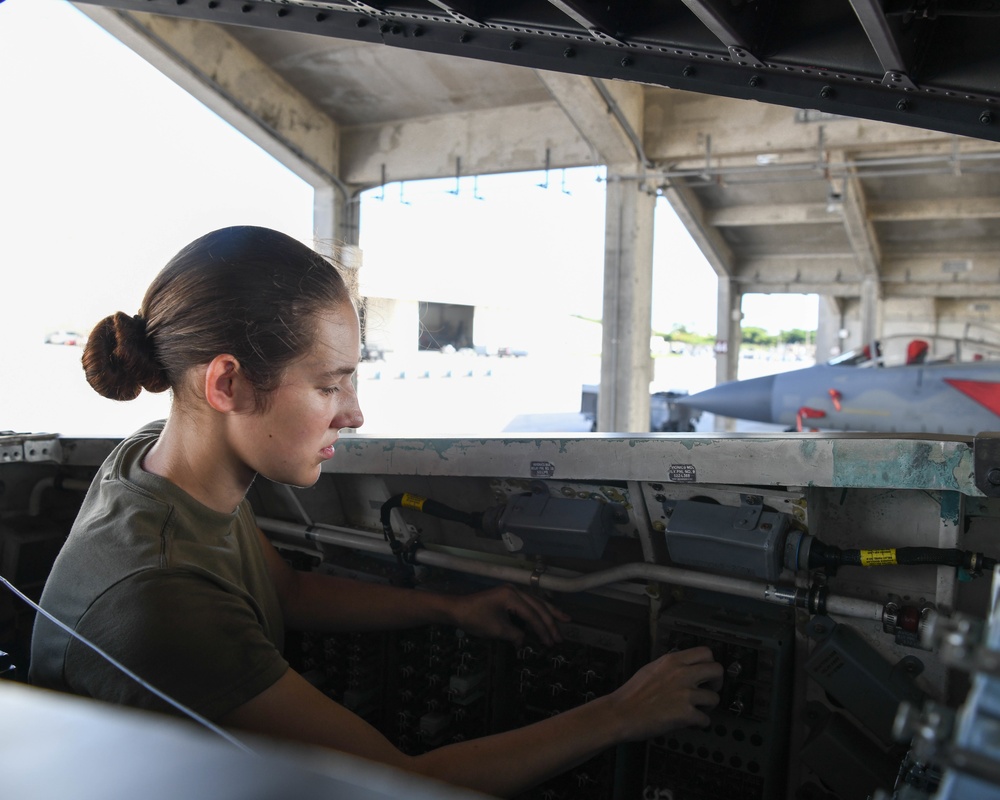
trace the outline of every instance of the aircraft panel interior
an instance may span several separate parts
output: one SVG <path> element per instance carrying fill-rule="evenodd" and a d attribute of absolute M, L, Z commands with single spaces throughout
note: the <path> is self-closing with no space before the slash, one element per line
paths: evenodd
<path fill-rule="evenodd" d="M 998 724 L 990 698 L 996 683 L 993 576 L 1000 494 L 994 482 L 1000 454 L 994 439 L 788 434 L 655 436 L 590 434 L 566 439 L 392 440 L 345 434 L 316 486 L 301 491 L 259 480 L 250 492 L 261 527 L 296 568 L 460 593 L 504 581 L 537 589 L 571 614 L 560 644 L 548 648 L 531 639 L 520 649 L 437 627 L 398 633 L 291 636 L 287 657 L 318 688 L 370 721 L 399 747 L 410 753 L 530 722 L 610 691 L 656 654 L 705 643 L 726 668 L 721 702 L 708 729 L 689 729 L 607 752 L 529 793 L 530 798 L 795 798 L 831 799 L 965 797 L 971 781 L 997 795 L 995 750 L 987 734 Z M 36 436 L 0 437 L 0 572 L 37 598 L 53 555 L 66 534 L 91 477 L 114 441 Z M 9 608 L 4 646 L 12 666 L 23 665 L 32 612 L 19 604 Z"/>

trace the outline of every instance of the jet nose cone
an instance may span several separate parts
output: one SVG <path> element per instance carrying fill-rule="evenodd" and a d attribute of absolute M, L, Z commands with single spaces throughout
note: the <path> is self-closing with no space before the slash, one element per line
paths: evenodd
<path fill-rule="evenodd" d="M 764 422 L 773 422 L 772 404 L 775 376 L 767 376 L 748 380 L 728 382 L 693 395 L 677 399 L 677 403 L 721 416 Z"/>

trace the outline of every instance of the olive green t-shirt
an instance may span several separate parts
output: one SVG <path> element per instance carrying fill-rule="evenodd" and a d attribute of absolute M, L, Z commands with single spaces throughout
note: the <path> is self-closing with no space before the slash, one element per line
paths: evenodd
<path fill-rule="evenodd" d="M 284 625 L 277 596 L 269 577 L 253 514 L 245 499 L 231 515 L 211 510 L 165 479 L 142 470 L 141 461 L 162 430 L 162 422 L 149 425 L 118 445 L 99 470 L 43 590 L 41 606 L 164 693 L 206 717 L 217 720 L 275 683 L 289 666 L 282 656 Z M 29 679 L 33 684 L 127 705 L 176 713 L 170 706 L 39 614 L 33 634 Z"/>

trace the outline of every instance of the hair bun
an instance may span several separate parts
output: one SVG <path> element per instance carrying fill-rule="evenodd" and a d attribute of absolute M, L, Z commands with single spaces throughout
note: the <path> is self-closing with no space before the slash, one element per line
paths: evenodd
<path fill-rule="evenodd" d="M 152 392 L 159 392 L 169 388 L 163 370 L 156 361 L 152 346 L 147 335 L 145 320 L 140 316 L 130 316 L 121 312 L 117 312 L 100 321 L 94 328 L 87 341 L 82 361 L 88 383 L 101 395 L 116 400 L 132 400 L 138 395 L 143 387 Z"/>

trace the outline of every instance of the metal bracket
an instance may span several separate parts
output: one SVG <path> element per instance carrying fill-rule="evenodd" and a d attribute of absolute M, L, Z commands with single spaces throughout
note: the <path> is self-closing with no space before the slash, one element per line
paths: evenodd
<path fill-rule="evenodd" d="M 35 462 L 48 462 L 61 463 L 63 459 L 61 444 L 57 436 L 52 434 L 9 434 L 0 434 L 0 463 Z"/>
<path fill-rule="evenodd" d="M 977 435 L 973 442 L 974 480 L 976 486 L 986 497 L 1000 497 L 1000 432 L 989 432 Z"/>

